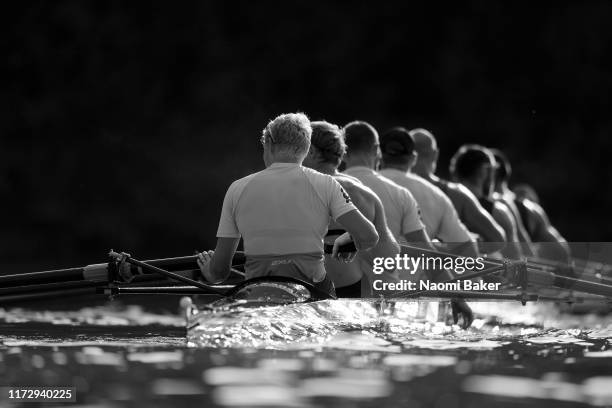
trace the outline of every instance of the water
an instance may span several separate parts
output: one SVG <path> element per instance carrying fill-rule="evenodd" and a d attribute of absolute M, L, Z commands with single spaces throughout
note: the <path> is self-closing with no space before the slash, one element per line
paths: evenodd
<path fill-rule="evenodd" d="M 438 308 L 433 306 L 426 309 L 415 304 L 383 305 L 371 302 L 340 300 L 301 305 L 256 312 L 250 310 L 220 315 L 187 341 L 184 319 L 179 314 L 114 303 L 93 307 L 75 307 L 72 311 L 8 309 L 0 310 L 0 385 L 75 386 L 78 391 L 78 402 L 65 404 L 71 407 L 119 407 L 123 406 L 188 407 L 218 406 L 331 407 L 431 406 L 438 407 L 541 406 L 545 407 L 612 406 L 612 317 L 560 314 L 554 305 L 542 303 L 524 307 L 517 303 L 470 303 L 478 314 L 473 326 L 466 331 L 444 321 L 431 321 Z M 31 407 L 32 403 L 14 404 L 0 398 L 2 407 L 24 406 Z"/>

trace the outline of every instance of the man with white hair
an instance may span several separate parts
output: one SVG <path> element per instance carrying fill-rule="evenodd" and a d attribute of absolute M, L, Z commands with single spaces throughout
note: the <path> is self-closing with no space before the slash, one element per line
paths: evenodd
<path fill-rule="evenodd" d="M 309 150 L 312 131 L 309 119 L 301 113 L 279 115 L 264 128 L 261 140 L 264 150 L 262 157 L 267 168 L 231 183 L 224 200 L 217 235 L 216 250 L 200 253 L 200 264 L 204 278 L 211 283 L 222 282 L 229 276 L 232 258 L 242 236 L 246 258 L 245 269 L 247 279 L 263 276 L 281 276 L 297 278 L 312 284 L 318 289 L 334 297 L 335 293 L 333 284 L 327 275 L 324 265 L 324 239 L 330 218 L 339 223 L 347 232 L 336 239 L 333 251 L 336 256 L 339 246 L 348 242 L 351 236 L 357 250 L 367 250 L 377 244 L 378 236 L 374 227 L 355 207 L 348 195 L 334 178 L 304 167 L 302 163 Z"/>

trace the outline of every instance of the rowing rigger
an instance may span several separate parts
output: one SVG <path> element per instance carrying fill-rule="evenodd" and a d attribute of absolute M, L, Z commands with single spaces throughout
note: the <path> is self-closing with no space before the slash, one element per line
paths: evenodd
<path fill-rule="evenodd" d="M 133 258 L 128 254 L 110 251 L 109 262 L 82 267 L 13 275 L 0 276 L 0 304 L 25 300 L 102 293 L 111 296 L 133 294 L 213 295 L 223 297 L 234 288 L 236 283 L 243 281 L 243 276 L 240 271 L 233 269 L 234 279 L 223 285 L 207 285 L 198 280 L 200 274 L 196 256 L 192 256 L 141 261 Z M 399 292 L 389 297 L 404 299 L 425 298 L 461 298 L 465 299 L 516 300 L 522 302 L 544 300 L 574 303 L 585 299 L 611 302 L 612 296 L 612 284 L 609 276 L 596 275 L 585 269 L 573 268 L 569 274 L 566 266 L 528 260 L 518 261 L 487 259 L 483 270 L 463 275 L 457 275 L 446 282 L 492 277 L 503 281 L 519 292 L 509 293 L 466 291 L 434 291 L 428 290 Z M 403 246 L 402 253 L 447 257 L 459 256 L 415 247 Z M 544 296 L 533 292 L 539 288 L 554 288 L 570 291 L 570 295 L 556 296 Z M 245 255 L 238 252 L 233 261 L 233 268 L 239 268 L 244 265 Z M 183 286 L 168 284 L 168 280 L 182 282 Z M 590 297 L 576 296 L 574 292 L 587 293 Z"/>
<path fill-rule="evenodd" d="M 81 267 L 18 274 L 0 275 L 0 304 L 11 303 L 29 300 L 71 296 L 92 295 L 103 293 L 105 289 L 121 285 L 127 288 L 132 286 L 147 287 L 161 287 L 168 284 L 168 280 L 179 281 L 183 278 L 182 282 L 192 286 L 196 285 L 200 273 L 196 255 L 180 257 L 166 258 L 134 262 L 126 262 L 127 258 L 121 259 L 122 255 L 110 250 L 108 262 L 88 265 Z M 229 283 L 243 281 L 243 276 L 240 270 L 244 265 L 245 257 L 243 252 L 237 252 L 233 259 L 232 266 L 233 275 Z M 206 289 L 210 293 L 215 292 L 215 288 L 209 285 L 202 284 L 199 288 L 200 293 Z"/>

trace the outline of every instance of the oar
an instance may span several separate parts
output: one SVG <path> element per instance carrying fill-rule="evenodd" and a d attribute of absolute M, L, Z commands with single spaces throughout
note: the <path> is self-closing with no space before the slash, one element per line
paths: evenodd
<path fill-rule="evenodd" d="M 100 263 L 81 267 L 26 273 L 16 274 L 0 275 L 0 288 L 63 282 L 74 281 L 83 281 L 110 282 L 118 278 L 120 278 L 109 263 Z M 200 274 L 196 255 L 182 257 L 157 259 L 143 261 L 144 263 L 183 275 L 193 277 Z M 243 266 L 245 261 L 245 256 L 243 252 L 237 252 L 233 259 L 233 267 Z M 141 267 L 135 266 L 129 269 L 133 276 L 137 276 L 143 272 Z M 232 272 L 237 273 L 234 269 Z"/>
<path fill-rule="evenodd" d="M 171 279 L 179 281 L 198 288 L 205 291 L 225 297 L 225 293 L 218 290 L 209 285 L 203 283 L 166 270 L 139 260 L 132 258 L 128 253 L 118 253 L 111 250 L 109 254 L 110 257 L 121 263 L 124 262 L 140 267 L 153 273 L 157 273 L 161 275 L 165 275 Z"/>
<path fill-rule="evenodd" d="M 104 288 L 104 293 L 112 295 L 218 295 L 234 288 L 234 285 L 211 285 L 210 288 L 205 290 L 199 287 L 193 286 L 115 286 Z"/>

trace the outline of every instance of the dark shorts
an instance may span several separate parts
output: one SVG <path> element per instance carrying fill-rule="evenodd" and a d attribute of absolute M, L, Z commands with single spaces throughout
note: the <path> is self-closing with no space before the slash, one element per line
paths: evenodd
<path fill-rule="evenodd" d="M 347 286 L 336 288 L 336 293 L 339 298 L 362 298 L 362 292 L 361 288 L 362 284 L 362 279 L 352 284 Z"/>

